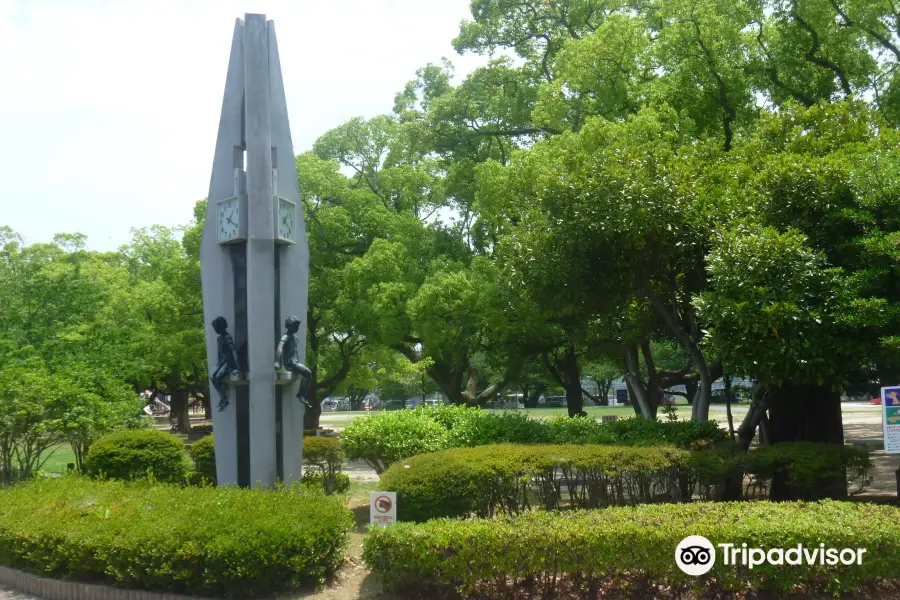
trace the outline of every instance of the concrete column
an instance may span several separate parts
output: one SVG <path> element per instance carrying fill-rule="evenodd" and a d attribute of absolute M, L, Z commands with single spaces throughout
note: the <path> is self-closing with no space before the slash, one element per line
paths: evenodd
<path fill-rule="evenodd" d="M 274 231 L 270 118 L 269 103 L 268 35 L 265 15 L 249 15 L 245 16 L 244 49 L 245 136 L 247 156 L 248 220 L 247 263 L 248 351 L 250 374 L 250 474 L 252 487 L 272 485 L 276 479 L 275 433 L 275 395 L 274 366 L 276 341 L 273 328 L 275 318 L 273 297 L 275 286 L 274 255 Z"/>

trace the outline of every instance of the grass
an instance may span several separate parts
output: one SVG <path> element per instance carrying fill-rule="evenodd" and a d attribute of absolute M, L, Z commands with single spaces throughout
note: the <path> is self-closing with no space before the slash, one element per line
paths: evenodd
<path fill-rule="evenodd" d="M 67 465 L 70 463 L 75 463 L 75 455 L 68 443 L 63 443 L 52 449 L 52 454 L 49 453 L 43 457 L 47 458 L 40 469 L 48 472 L 63 473 L 67 472 Z"/>
<path fill-rule="evenodd" d="M 353 505 L 368 504 L 370 492 L 378 490 L 379 486 L 379 482 L 369 481 L 355 481 L 351 481 L 350 487 L 345 494 L 348 504 Z"/>

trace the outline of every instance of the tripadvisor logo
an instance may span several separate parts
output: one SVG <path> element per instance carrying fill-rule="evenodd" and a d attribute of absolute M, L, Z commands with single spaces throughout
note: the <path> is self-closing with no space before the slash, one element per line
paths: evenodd
<path fill-rule="evenodd" d="M 715 565 L 716 553 L 712 543 L 706 538 L 702 536 L 688 536 L 679 543 L 676 549 L 675 556 L 676 562 L 679 568 L 688 575 L 697 576 L 705 574 Z"/>
<path fill-rule="evenodd" d="M 704 536 L 688 536 L 677 545 L 675 553 L 676 564 L 687 575 L 697 576 L 707 573 L 714 566 L 716 559 L 716 547 L 721 548 L 722 561 L 724 565 L 734 566 L 739 564 L 750 569 L 764 564 L 773 565 L 823 565 L 834 566 L 839 564 L 848 565 L 861 565 L 863 556 L 867 549 L 861 548 L 826 548 L 823 543 L 816 547 L 805 547 L 801 544 L 790 548 L 772 548 L 767 550 L 760 548 L 750 548 L 747 544 L 721 543 L 715 546 Z"/>

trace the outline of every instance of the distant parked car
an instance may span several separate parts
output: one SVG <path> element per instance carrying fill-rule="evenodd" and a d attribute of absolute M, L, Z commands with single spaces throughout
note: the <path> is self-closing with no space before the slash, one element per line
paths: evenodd
<path fill-rule="evenodd" d="M 874 405 L 881 405 L 882 403 L 882 399 L 879 397 L 871 399 L 870 403 Z"/>

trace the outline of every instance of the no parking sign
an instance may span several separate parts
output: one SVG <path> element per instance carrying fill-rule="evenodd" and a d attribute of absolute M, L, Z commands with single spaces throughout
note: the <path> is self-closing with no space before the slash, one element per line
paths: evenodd
<path fill-rule="evenodd" d="M 396 492 L 384 492 L 376 491 L 370 493 L 370 525 L 386 526 L 396 522 Z"/>

